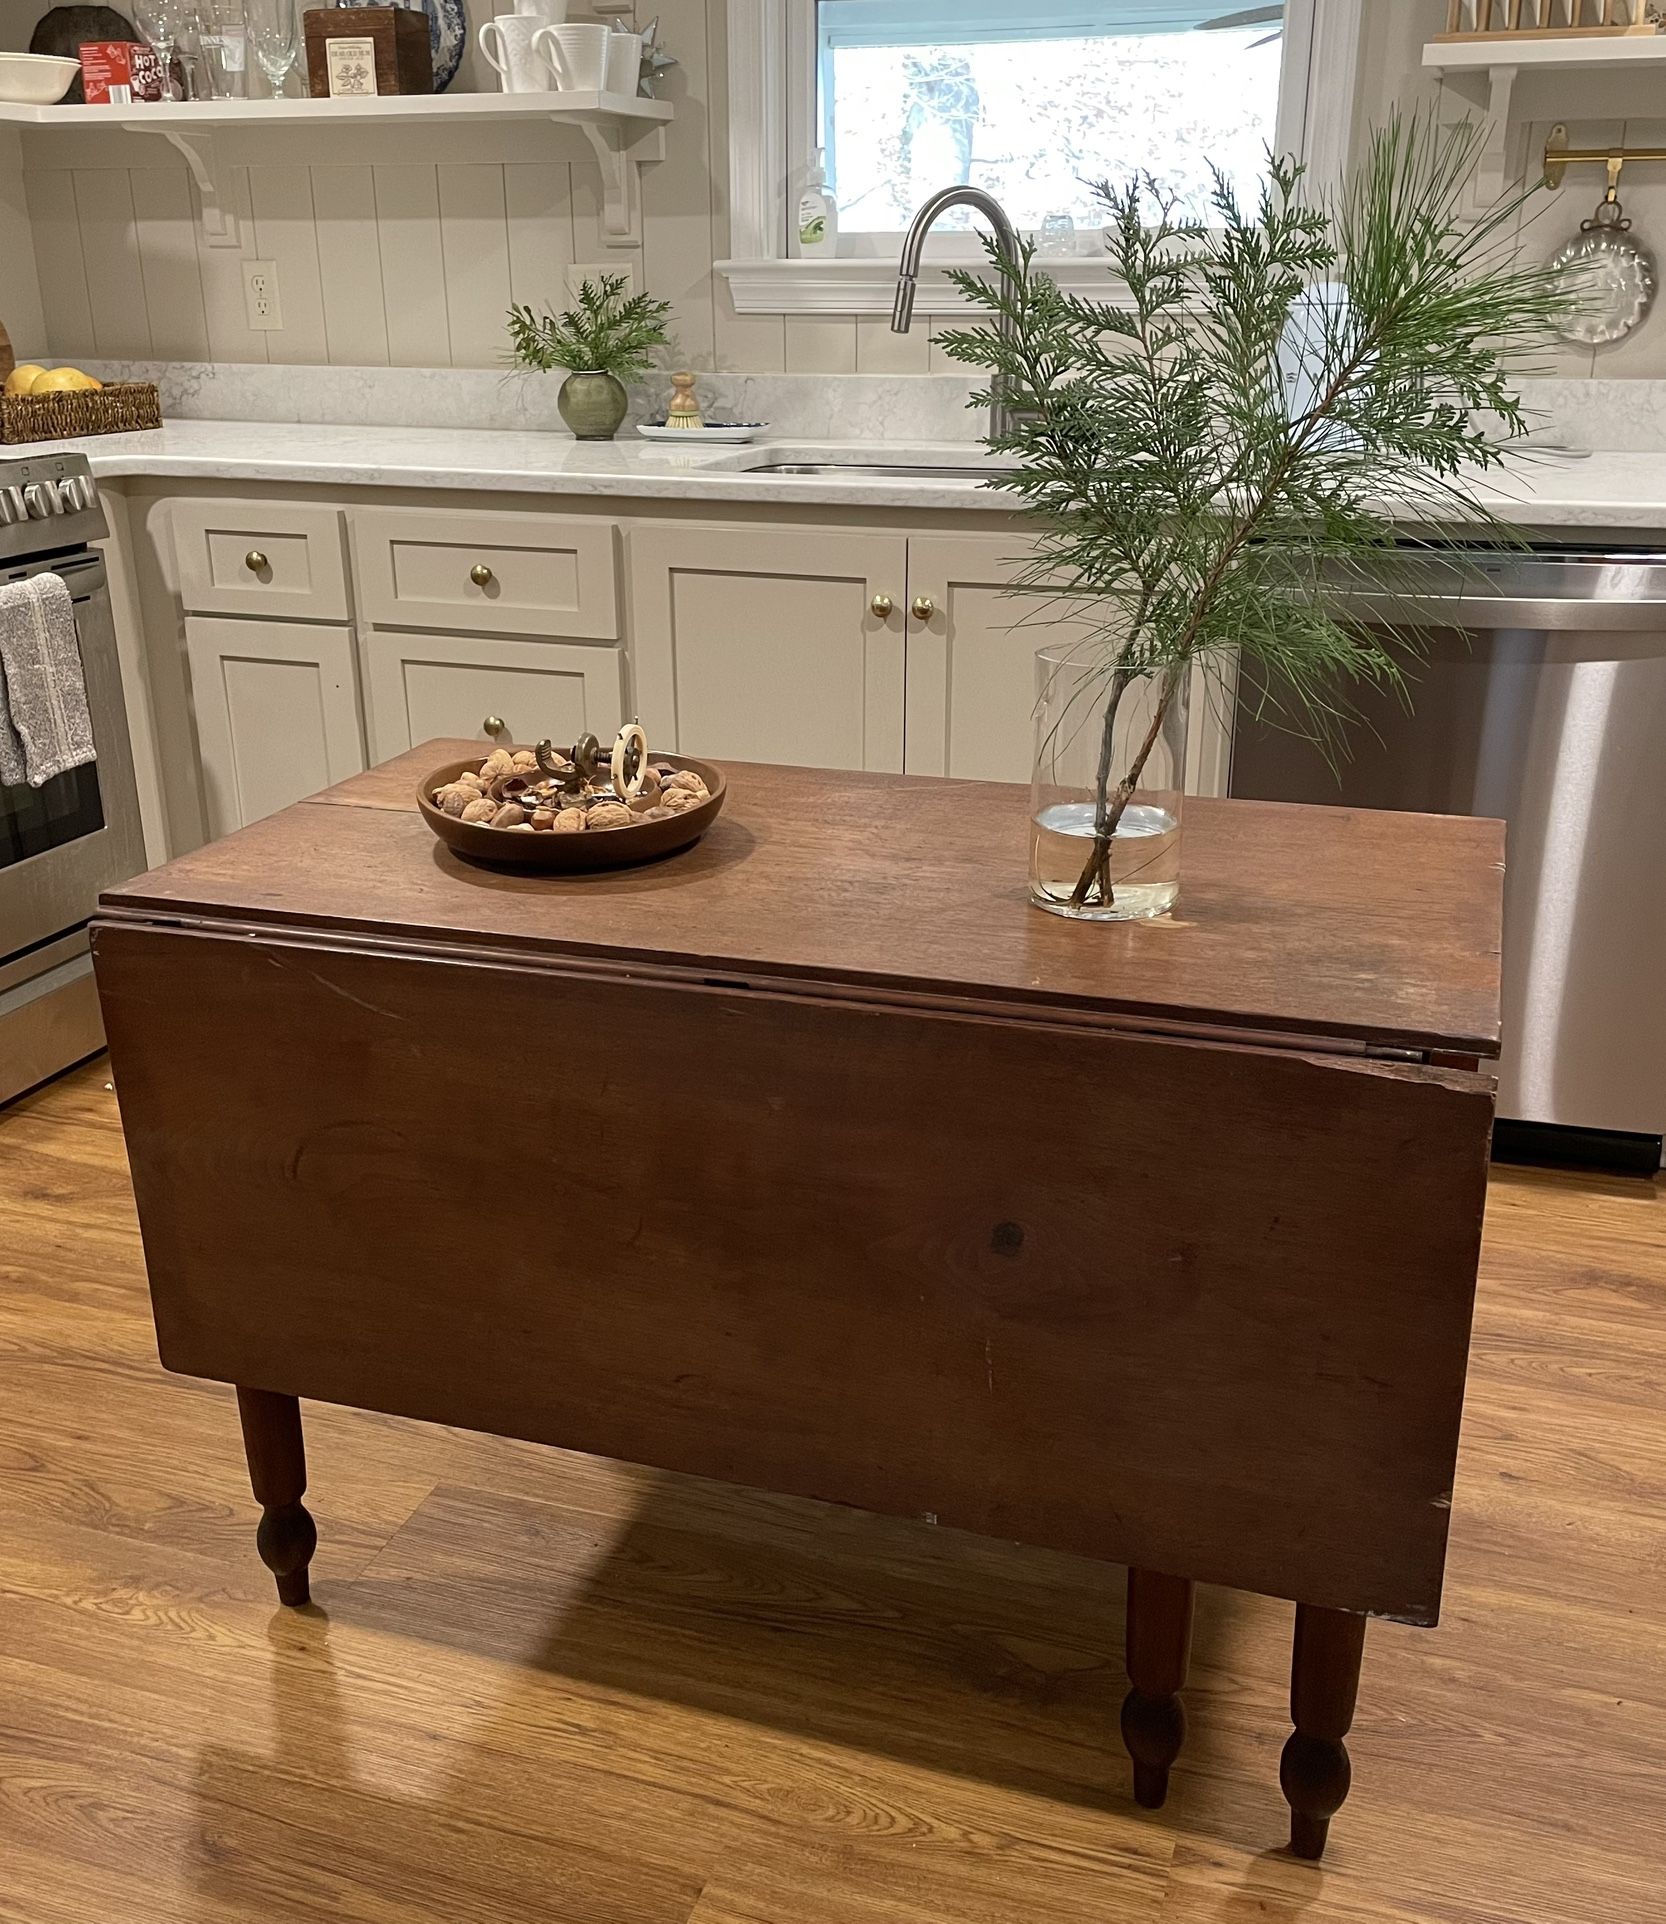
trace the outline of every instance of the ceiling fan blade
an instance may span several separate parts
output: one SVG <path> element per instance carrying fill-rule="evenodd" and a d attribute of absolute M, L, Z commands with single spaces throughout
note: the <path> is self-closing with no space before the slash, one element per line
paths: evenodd
<path fill-rule="evenodd" d="M 1282 3 L 1249 8 L 1221 15 L 1201 23 L 1199 31 L 1215 31 L 1278 23 L 1282 24 L 1285 9 Z"/>

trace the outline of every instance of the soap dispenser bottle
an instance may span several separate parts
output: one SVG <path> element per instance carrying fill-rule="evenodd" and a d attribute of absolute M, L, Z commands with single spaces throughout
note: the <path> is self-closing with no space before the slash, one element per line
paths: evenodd
<path fill-rule="evenodd" d="M 825 150 L 818 150 L 798 203 L 797 224 L 798 253 L 802 257 L 833 256 L 837 250 L 838 216 L 837 202 L 826 187 Z"/>

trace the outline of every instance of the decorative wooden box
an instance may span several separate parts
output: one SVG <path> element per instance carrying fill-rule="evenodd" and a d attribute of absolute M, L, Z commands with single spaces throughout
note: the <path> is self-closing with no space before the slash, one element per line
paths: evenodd
<path fill-rule="evenodd" d="M 310 96 L 317 98 L 431 94 L 435 90 L 428 14 L 395 5 L 309 10 L 303 15 Z"/>
<path fill-rule="evenodd" d="M 0 397 L 0 444 L 18 444 L 53 439 L 158 428 L 162 425 L 158 388 L 153 383 L 110 383 L 99 389 L 59 391 L 39 396 L 25 395 Z"/>

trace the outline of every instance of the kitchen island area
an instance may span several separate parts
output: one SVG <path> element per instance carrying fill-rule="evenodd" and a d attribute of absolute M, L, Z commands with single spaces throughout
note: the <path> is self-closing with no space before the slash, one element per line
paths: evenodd
<path fill-rule="evenodd" d="M 266 1558 L 284 1603 L 305 1605 L 313 1550 L 298 1397 L 431 1420 L 1128 1564 L 1129 1682 L 1122 1720 L 1141 1803 L 1161 1805 L 1186 1727 L 1181 1702 L 1196 1580 L 1294 1599 L 1293 1720 L 1281 1773 L 1297 1854 L 1317 1858 L 1349 1782 L 1346 1748 L 1368 1615 L 1437 1622 L 1480 1236 L 1498 1028 L 1499 825 L 1225 801 L 1196 803 L 1184 910 L 1159 924 L 1088 929 L 1035 914 L 1021 889 L 1024 793 L 999 785 L 735 764 L 727 810 L 694 851 L 637 869 L 569 878 L 480 867 L 437 845 L 415 808 L 417 786 L 468 743 L 435 741 L 106 895 L 93 935 L 165 1366 L 237 1385 Z M 471 1123 L 484 1077 L 500 1097 Z"/>

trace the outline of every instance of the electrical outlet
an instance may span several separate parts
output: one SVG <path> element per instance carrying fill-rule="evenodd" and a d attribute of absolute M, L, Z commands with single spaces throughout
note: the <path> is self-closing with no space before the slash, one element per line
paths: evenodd
<path fill-rule="evenodd" d="M 251 330 L 260 331 L 281 330 L 283 323 L 277 269 L 275 263 L 269 261 L 247 260 L 242 263 L 247 323 Z"/>
<path fill-rule="evenodd" d="M 596 264 L 570 264 L 565 271 L 565 282 L 568 300 L 577 303 L 583 283 L 587 280 L 599 286 L 604 275 L 622 275 L 624 279 L 624 297 L 632 297 L 636 291 L 633 265 L 627 261 Z"/>

